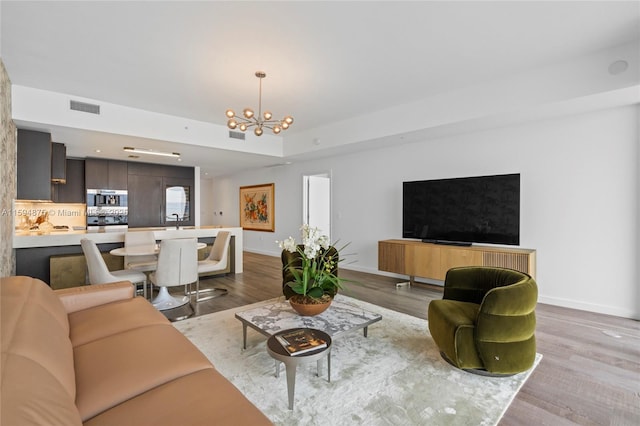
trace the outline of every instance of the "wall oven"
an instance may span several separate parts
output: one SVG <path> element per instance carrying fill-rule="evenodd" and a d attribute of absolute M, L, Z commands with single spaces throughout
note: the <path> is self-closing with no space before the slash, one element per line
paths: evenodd
<path fill-rule="evenodd" d="M 87 230 L 109 230 L 126 229 L 128 226 L 128 204 L 127 199 L 128 195 L 126 190 L 91 189 L 87 189 L 87 195 L 86 199 L 87 205 Z"/>

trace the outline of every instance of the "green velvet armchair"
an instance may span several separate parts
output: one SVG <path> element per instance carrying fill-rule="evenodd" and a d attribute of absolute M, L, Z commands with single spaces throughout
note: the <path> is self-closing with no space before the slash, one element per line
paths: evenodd
<path fill-rule="evenodd" d="M 283 268 L 282 274 L 283 278 L 283 294 L 287 300 L 292 296 L 296 294 L 291 287 L 286 284 L 294 280 L 293 274 L 285 266 L 290 265 L 296 267 L 302 267 L 302 263 L 300 255 L 297 251 L 292 253 L 286 250 L 282 250 L 281 257 Z M 331 246 L 327 250 L 327 255 L 338 258 L 339 252 L 335 247 Z M 332 270 L 332 273 L 336 276 L 338 276 L 338 267 L 336 262 L 335 266 Z M 299 248 L 304 248 L 304 245 L 298 245 Z M 335 293 L 330 296 L 335 296 Z"/>
<path fill-rule="evenodd" d="M 446 274 L 443 299 L 431 301 L 428 307 L 428 328 L 443 357 L 454 366 L 474 372 L 496 375 L 511 375 L 527 370 L 532 366 L 536 356 L 535 329 L 536 323 L 535 310 L 538 295 L 537 284 L 532 277 L 524 273 L 510 269 L 491 267 L 462 267 L 450 269 Z"/>

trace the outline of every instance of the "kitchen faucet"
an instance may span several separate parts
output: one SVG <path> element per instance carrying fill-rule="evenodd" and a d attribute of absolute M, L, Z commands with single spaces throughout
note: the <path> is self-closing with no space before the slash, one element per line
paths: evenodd
<path fill-rule="evenodd" d="M 179 214 L 175 213 L 171 215 L 176 217 L 176 229 L 179 229 Z"/>

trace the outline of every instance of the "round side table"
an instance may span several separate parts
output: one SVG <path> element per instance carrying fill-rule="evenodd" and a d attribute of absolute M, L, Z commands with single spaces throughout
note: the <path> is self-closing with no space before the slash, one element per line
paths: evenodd
<path fill-rule="evenodd" d="M 326 342 L 328 346 L 293 356 L 279 343 L 275 336 L 291 332 L 298 329 L 281 330 L 267 339 L 267 351 L 271 357 L 276 360 L 276 371 L 275 376 L 279 378 L 280 362 L 285 364 L 287 380 L 289 410 L 293 410 L 295 386 L 295 380 L 297 365 L 302 361 L 308 361 L 317 360 L 317 376 L 321 375 L 322 366 L 321 357 L 327 356 L 328 381 L 330 382 L 331 366 L 331 361 L 330 356 L 332 340 L 328 334 L 320 330 L 312 329 L 315 334 Z"/>

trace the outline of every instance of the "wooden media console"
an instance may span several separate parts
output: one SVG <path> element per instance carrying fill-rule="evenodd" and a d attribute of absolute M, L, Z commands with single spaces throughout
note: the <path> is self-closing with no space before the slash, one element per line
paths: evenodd
<path fill-rule="evenodd" d="M 412 284 L 415 277 L 419 277 L 443 281 L 449 268 L 464 266 L 490 266 L 510 268 L 526 273 L 535 278 L 536 262 L 536 250 L 530 249 L 478 246 L 452 246 L 420 242 L 415 240 L 386 240 L 378 242 L 378 270 L 390 272 L 409 276 Z"/>

